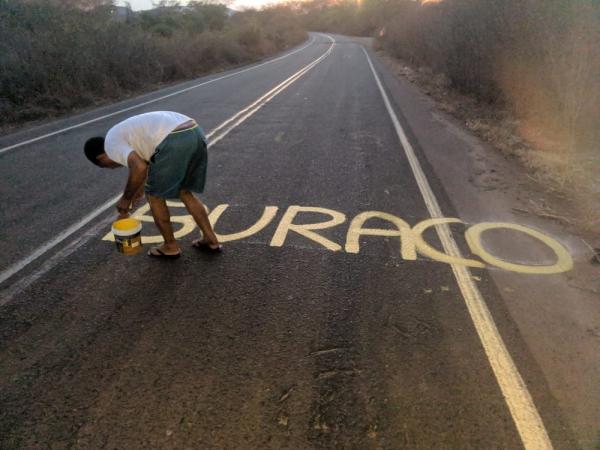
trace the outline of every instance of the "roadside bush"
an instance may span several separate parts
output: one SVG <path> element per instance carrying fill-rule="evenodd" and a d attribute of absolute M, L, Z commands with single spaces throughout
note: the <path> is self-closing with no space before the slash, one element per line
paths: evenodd
<path fill-rule="evenodd" d="M 503 9 L 507 3 L 503 0 L 484 0 L 478 1 L 459 0 L 451 2 L 441 2 L 422 6 L 416 3 L 407 4 L 386 23 L 380 39 L 385 49 L 396 56 L 418 66 L 427 66 L 448 76 L 454 87 L 463 92 L 475 95 L 482 100 L 491 102 L 500 100 L 500 94 L 496 80 L 496 62 L 505 37 L 505 29 Z"/>
<path fill-rule="evenodd" d="M 377 44 L 389 53 L 416 67 L 426 67 L 436 73 L 445 75 L 452 87 L 481 101 L 510 110 L 523 122 L 522 131 L 526 138 L 542 147 L 550 147 L 564 153 L 585 153 L 597 161 L 600 157 L 600 128 L 597 124 L 600 117 L 600 6 L 599 0 L 360 0 L 309 0 L 294 3 L 293 7 L 307 29 L 377 37 Z"/>
<path fill-rule="evenodd" d="M 597 122 L 600 112 L 600 4 L 594 0 L 575 0 L 571 2 L 560 0 L 448 0 L 423 4 L 400 2 L 393 16 L 383 23 L 379 42 L 388 52 L 417 66 L 427 66 L 448 77 L 453 87 L 482 101 L 510 108 L 524 123 L 523 132 L 532 140 L 543 135 L 545 140 L 553 140 L 564 152 L 585 151 L 597 151 L 600 138 Z"/>
<path fill-rule="evenodd" d="M 356 36 L 366 36 L 371 35 L 380 28 L 390 14 L 395 13 L 409 3 L 405 0 L 359 0 L 301 0 L 290 3 L 294 11 L 300 16 L 305 27 L 310 30 L 319 31 L 325 31 Z"/>
<path fill-rule="evenodd" d="M 208 72 L 252 61 L 300 42 L 307 36 L 290 10 L 282 7 L 239 13 L 229 18 L 225 6 L 195 2 L 187 9 L 168 8 L 150 13 L 137 14 L 130 20 L 116 21 L 113 4 L 103 0 L 58 1 L 52 0 L 0 0 L 0 126 L 51 116 L 108 99 L 115 99 L 152 85 L 193 77 Z M 280 17 L 283 23 L 276 23 L 274 16 Z"/>

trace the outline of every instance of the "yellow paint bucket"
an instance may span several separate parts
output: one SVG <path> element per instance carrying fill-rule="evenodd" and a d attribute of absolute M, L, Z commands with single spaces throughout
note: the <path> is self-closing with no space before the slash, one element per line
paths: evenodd
<path fill-rule="evenodd" d="M 114 236 L 117 249 L 120 253 L 127 254 L 135 254 L 142 250 L 141 232 L 142 226 L 141 222 L 132 218 L 116 220 L 112 225 L 112 232 Z"/>

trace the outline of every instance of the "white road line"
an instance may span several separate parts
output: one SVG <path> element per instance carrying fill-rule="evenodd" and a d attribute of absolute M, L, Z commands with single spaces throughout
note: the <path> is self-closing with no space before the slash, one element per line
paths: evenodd
<path fill-rule="evenodd" d="M 144 102 L 110 113 L 52 132 L 27 140 L 5 147 L 0 149 L 0 154 L 19 147 L 74 129 L 105 119 L 122 113 L 166 99 L 197 88 L 203 86 L 244 73 L 286 58 L 298 52 L 303 50 L 309 46 L 314 42 L 314 36 L 311 36 L 310 40 L 303 46 L 291 52 L 276 58 L 245 69 L 206 81 Z"/>
<path fill-rule="evenodd" d="M 32 253 L 11 266 L 0 273 L 0 283 L 4 282 L 7 279 L 24 268 L 33 261 L 41 256 L 94 219 L 113 205 L 121 196 L 117 195 L 109 200 L 76 223 L 72 225 L 54 238 L 48 241 L 37 249 Z"/>
<path fill-rule="evenodd" d="M 332 51 L 335 45 L 335 40 L 329 36 L 325 36 L 332 42 L 327 51 L 318 58 L 302 68 L 294 74 L 248 106 L 225 121 L 209 133 L 207 136 L 215 136 L 208 145 L 208 148 L 212 147 L 234 129 L 258 111 L 267 103 L 318 64 L 326 58 Z M 121 194 L 119 193 L 89 214 L 51 240 L 45 243 L 34 252 L 0 273 L 0 284 L 18 272 L 87 224 L 107 210 L 120 198 Z M 6 294 L 0 302 L 0 306 L 8 302 L 18 291 L 13 290 L 11 295 Z M 28 277 L 36 279 L 39 277 L 36 272 Z"/>
<path fill-rule="evenodd" d="M 331 40 L 331 45 L 325 53 L 271 90 L 244 109 L 224 122 L 206 136 L 211 139 L 214 134 L 220 133 L 217 137 L 211 140 L 211 145 L 215 144 L 229 133 L 230 130 L 236 127 L 256 112 L 277 95 L 318 64 L 331 53 L 335 45 L 335 40 L 329 36 L 324 35 Z M 220 131 L 231 123 L 233 124 L 223 132 Z"/>
<path fill-rule="evenodd" d="M 552 450 L 552 445 L 544 425 L 526 385 L 506 347 L 482 295 L 473 280 L 469 269 L 464 265 L 450 264 L 479 337 L 513 419 L 525 449 Z M 366 50 L 362 48 L 377 84 L 385 105 L 406 155 L 431 218 L 439 218 L 443 217 L 439 204 L 432 190 L 413 149 L 400 123 Z M 446 254 L 461 258 L 461 253 L 446 224 L 435 227 Z"/>
<path fill-rule="evenodd" d="M 9 285 L 6 289 L 1 291 L 0 300 L 0 307 L 8 303 L 16 295 L 24 290 L 33 283 L 71 254 L 77 250 L 91 238 L 104 230 L 114 218 L 107 217 L 87 230 L 85 234 L 76 240 L 69 242 L 66 246 L 62 248 L 53 255 L 39 268 L 31 274 Z"/>

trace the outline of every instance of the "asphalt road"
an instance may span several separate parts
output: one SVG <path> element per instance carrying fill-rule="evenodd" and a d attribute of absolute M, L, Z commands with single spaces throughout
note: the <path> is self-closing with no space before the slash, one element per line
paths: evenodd
<path fill-rule="evenodd" d="M 576 448 L 575 432 L 507 308 L 504 297 L 487 269 L 473 268 L 469 274 L 485 302 L 523 385 L 516 391 L 502 386 L 513 369 L 495 368 L 476 324 L 453 266 L 420 253 L 415 259 L 401 255 L 398 236 L 362 236 L 356 253 L 348 245 L 350 224 L 361 212 L 378 211 L 394 215 L 413 226 L 432 216 L 399 137 L 362 46 L 346 38 L 313 34 L 309 42 L 290 55 L 245 71 L 214 75 L 119 104 L 0 138 L 0 149 L 68 127 L 77 127 L 0 153 L 1 224 L 0 260 L 3 271 L 23 266 L 3 282 L 0 315 L 0 448 L 119 448 L 326 449 L 539 448 Z M 185 211 L 176 205 L 171 211 L 182 230 L 183 257 L 174 262 L 117 254 L 112 243 L 103 239 L 115 214 L 110 207 L 98 209 L 122 189 L 126 171 L 103 171 L 90 165 L 81 154 L 83 142 L 132 114 L 159 109 L 179 111 L 197 119 L 207 133 L 244 109 L 247 113 L 221 128 L 209 152 L 209 178 L 203 200 L 211 209 L 223 204 L 215 230 L 222 235 L 243 232 L 269 211 L 275 214 L 257 233 L 225 243 L 225 252 L 217 257 L 199 253 L 189 246 L 197 231 L 187 233 Z M 390 104 L 416 153 L 416 159 L 445 217 L 460 217 L 448 192 L 425 156 L 395 97 Z M 322 238 L 285 230 L 286 218 L 300 225 L 337 219 L 340 224 L 316 231 Z M 247 107 L 294 74 L 300 74 L 265 103 Z M 381 214 L 364 223 L 363 228 L 395 229 Z M 451 225 L 459 248 L 468 255 L 463 226 Z M 119 111 L 211 80 L 215 81 L 127 111 Z M 439 250 L 444 242 L 430 229 L 423 236 Z M 386 69 L 370 55 L 387 91 Z M 65 231 L 94 211 L 98 215 L 65 235 Z M 144 236 L 157 235 L 152 223 L 144 222 Z M 535 414 L 518 418 L 529 403 Z"/>

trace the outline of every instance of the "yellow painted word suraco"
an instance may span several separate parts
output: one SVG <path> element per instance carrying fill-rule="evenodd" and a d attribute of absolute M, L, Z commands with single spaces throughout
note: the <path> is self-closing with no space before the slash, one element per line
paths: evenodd
<path fill-rule="evenodd" d="M 405 260 L 416 260 L 418 255 L 440 262 L 484 269 L 487 265 L 510 271 L 529 274 L 552 274 L 570 271 L 573 266 L 573 260 L 565 247 L 559 242 L 545 234 L 522 225 L 507 223 L 482 223 L 469 226 L 465 233 L 465 239 L 472 253 L 482 260 L 451 256 L 431 246 L 424 237 L 424 232 L 429 228 L 446 224 L 463 223 L 460 219 L 452 218 L 427 219 L 412 227 L 404 220 L 394 215 L 379 211 L 366 211 L 355 216 L 350 222 L 344 246 L 319 234 L 318 231 L 341 225 L 347 221 L 346 215 L 333 209 L 292 205 L 288 207 L 281 218 L 270 242 L 271 247 L 282 247 L 290 233 L 295 233 L 319 244 L 327 250 L 358 254 L 360 250 L 360 236 L 374 236 L 397 237 L 400 245 L 399 254 Z M 549 248 L 555 255 L 555 263 L 548 265 L 529 265 L 510 262 L 499 258 L 490 253 L 482 244 L 482 234 L 488 230 L 509 230 L 530 236 Z M 245 230 L 229 234 L 217 234 L 221 243 L 245 239 L 260 232 L 274 220 L 279 210 L 277 206 L 266 206 L 260 218 L 251 226 Z M 172 215 L 170 221 L 181 226 L 175 231 L 175 237 L 180 238 L 194 231 L 196 225 L 190 215 Z M 213 227 L 217 228 L 218 221 L 230 205 L 221 203 L 208 213 Z M 303 213 L 323 215 L 325 220 L 309 223 L 295 223 L 295 219 Z M 147 203 L 134 213 L 134 217 L 146 222 L 153 222 Z M 372 228 L 365 225 L 373 219 L 378 219 L 389 223 L 391 228 Z M 143 236 L 143 244 L 162 243 L 162 236 Z M 184 207 L 180 202 L 168 201 L 170 207 Z M 108 233 L 102 240 L 114 240 L 112 234 Z"/>

